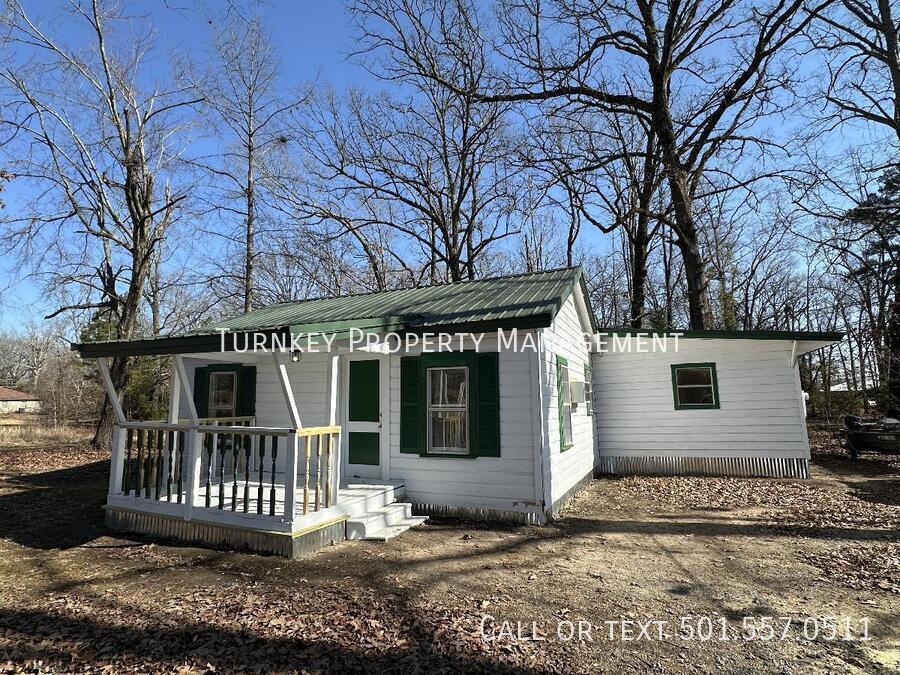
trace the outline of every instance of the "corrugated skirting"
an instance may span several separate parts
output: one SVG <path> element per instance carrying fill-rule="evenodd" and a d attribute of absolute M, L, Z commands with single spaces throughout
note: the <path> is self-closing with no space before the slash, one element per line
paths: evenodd
<path fill-rule="evenodd" d="M 298 535 L 284 533 L 256 531 L 181 519 L 160 515 L 106 507 L 105 524 L 112 529 L 195 544 L 272 554 L 291 558 L 323 548 L 345 538 L 346 528 L 345 521 L 326 523 L 320 528 Z"/>
<path fill-rule="evenodd" d="M 486 508 L 432 504 L 428 504 L 417 502 L 412 502 L 413 515 L 425 515 L 431 517 L 439 517 L 456 518 L 481 521 L 498 522 L 533 525 L 540 524 L 540 514 Z"/>
<path fill-rule="evenodd" d="M 747 477 L 810 478 L 808 459 L 800 458 L 726 457 L 684 457 L 676 456 L 634 457 L 601 456 L 597 468 L 598 474 L 633 475 L 681 475 Z"/>

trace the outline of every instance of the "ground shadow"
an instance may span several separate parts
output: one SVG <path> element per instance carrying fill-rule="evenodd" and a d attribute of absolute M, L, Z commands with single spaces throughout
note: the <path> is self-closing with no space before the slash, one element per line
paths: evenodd
<path fill-rule="evenodd" d="M 854 461 L 847 456 L 829 454 L 829 455 L 813 455 L 813 463 L 830 472 L 833 478 L 847 486 L 857 498 L 868 502 L 893 506 L 900 506 L 900 456 L 892 455 L 863 455 Z"/>
<path fill-rule="evenodd" d="M 882 477 L 893 476 L 896 480 L 900 475 L 900 456 L 868 453 L 861 454 L 856 460 L 852 459 L 846 454 L 822 453 L 812 453 L 811 460 L 813 464 L 833 473 L 835 478 L 844 481 L 851 479 L 855 476 L 874 477 Z"/>
<path fill-rule="evenodd" d="M 3 478 L 4 493 L 0 495 L 0 537 L 8 538 L 24 546 L 40 549 L 64 549 L 82 545 L 104 534 L 102 506 L 105 502 L 109 467 L 109 461 L 99 461 L 93 463 L 39 473 L 9 475 Z"/>
<path fill-rule="evenodd" d="M 540 673 L 545 671 L 512 667 L 480 656 L 453 653 L 434 636 L 422 630 L 414 616 L 410 616 L 408 625 L 402 627 L 411 639 L 395 649 L 377 651 L 365 648 L 365 642 L 353 647 L 298 632 L 290 637 L 264 637 L 254 632 L 192 621 L 187 617 L 176 626 L 145 622 L 139 626 L 107 623 L 82 616 L 76 617 L 29 609 L 0 609 L 0 623 L 4 636 L 0 659 L 20 663 L 35 660 L 77 669 L 84 664 L 113 661 L 117 666 L 172 670 L 185 663 L 210 664 L 217 670 L 248 672 L 270 671 L 361 672 L 406 673 L 416 672 L 467 673 Z M 71 638 L 64 641 L 55 639 L 62 635 Z"/>

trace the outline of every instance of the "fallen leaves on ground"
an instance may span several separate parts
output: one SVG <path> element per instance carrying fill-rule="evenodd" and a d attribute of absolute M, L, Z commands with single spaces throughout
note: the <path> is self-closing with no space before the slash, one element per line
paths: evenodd
<path fill-rule="evenodd" d="M 897 592 L 900 544 L 895 543 L 900 533 L 900 467 L 891 456 L 861 458 L 861 464 L 842 457 L 823 464 L 825 469 L 815 469 L 820 479 L 813 481 L 741 478 L 631 476 L 608 482 L 627 495 L 643 498 L 650 509 L 666 511 L 681 509 L 691 511 L 717 510 L 743 512 L 761 525 L 807 537 L 825 539 L 852 536 L 866 541 L 834 547 L 827 555 L 804 555 L 804 559 L 827 573 L 828 577 L 856 588 L 876 589 Z M 811 441 L 817 450 L 816 456 L 833 458 L 840 446 L 833 436 L 821 430 L 811 434 Z M 840 479 L 854 469 L 864 475 L 844 482 Z"/>
<path fill-rule="evenodd" d="M 148 604 L 120 595 L 97 597 L 69 594 L 4 611 L 0 619 L 0 670 L 17 665 L 26 671 L 137 672 L 277 671 L 380 672 L 549 672 L 533 644 L 501 639 L 490 641 L 481 639 L 481 614 L 472 609 L 452 608 L 350 585 L 330 588 L 275 588 L 250 582 L 245 586 L 196 589 L 190 592 L 160 597 Z"/>
<path fill-rule="evenodd" d="M 29 447 L 25 448 L 0 446 L 0 474 L 17 475 L 38 473 L 64 467 L 72 467 L 110 459 L 110 452 L 106 450 L 96 450 L 87 443 L 58 445 L 51 447 Z"/>
<path fill-rule="evenodd" d="M 671 476 L 629 476 L 615 481 L 617 486 L 625 492 L 641 496 L 664 508 L 677 508 L 691 510 L 728 510 L 732 509 L 784 505 L 816 494 L 816 490 L 810 486 L 802 483 L 762 479 L 756 479 Z"/>
<path fill-rule="evenodd" d="M 868 590 L 875 588 L 900 595 L 900 543 L 891 543 L 856 543 L 843 545 L 820 553 L 801 553 L 801 557 L 808 563 L 827 572 L 827 579 L 840 581 L 849 587 L 861 590 Z"/>

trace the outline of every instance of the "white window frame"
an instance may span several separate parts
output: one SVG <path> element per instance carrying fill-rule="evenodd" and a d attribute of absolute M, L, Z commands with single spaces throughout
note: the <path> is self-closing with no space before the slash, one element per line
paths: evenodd
<path fill-rule="evenodd" d="M 699 363 L 688 363 L 672 364 L 672 380 L 674 401 L 676 410 L 687 410 L 720 409 L 720 403 L 715 362 L 701 362 Z M 680 373 L 685 370 L 706 370 L 711 378 L 709 384 L 680 384 L 678 378 Z M 687 389 L 709 389 L 713 400 L 708 403 L 682 403 L 680 392 Z"/>
<path fill-rule="evenodd" d="M 236 413 L 238 377 L 236 372 L 223 370 L 224 371 L 214 371 L 209 373 L 209 389 L 208 412 L 209 416 L 214 418 L 220 416 L 215 413 L 219 408 L 213 405 L 215 394 L 215 382 L 218 377 L 223 376 L 231 377 L 234 383 L 232 390 L 232 397 L 230 409 L 227 415 L 221 415 L 221 417 L 233 417 Z"/>
<path fill-rule="evenodd" d="M 592 369 L 589 365 L 585 365 L 585 372 L 584 394 L 585 406 L 585 413 L 590 416 L 594 414 L 593 405 L 593 400 Z"/>
<path fill-rule="evenodd" d="M 567 362 L 560 364 L 559 374 L 563 381 L 561 389 L 564 395 L 560 404 L 563 409 L 565 418 L 568 420 L 568 437 L 565 436 L 566 426 L 563 422 L 563 427 L 561 436 L 562 440 L 563 450 L 572 447 L 574 443 L 573 438 L 574 434 L 573 425 L 573 409 L 570 384 L 569 367 Z"/>
<path fill-rule="evenodd" d="M 438 366 L 426 368 L 426 454 L 458 456 L 468 456 L 471 452 L 471 443 L 470 439 L 471 423 L 468 404 L 470 395 L 471 375 L 469 367 L 461 365 L 452 366 Z M 464 412 L 465 428 L 465 448 L 434 447 L 432 441 L 433 432 L 432 415 L 436 412 Z M 464 387 L 464 399 L 461 403 L 451 404 L 432 404 L 432 371 L 463 370 L 465 374 Z"/>

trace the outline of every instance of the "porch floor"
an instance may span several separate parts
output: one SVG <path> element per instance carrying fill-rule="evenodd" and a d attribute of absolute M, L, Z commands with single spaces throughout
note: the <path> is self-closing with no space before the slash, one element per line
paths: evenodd
<path fill-rule="evenodd" d="M 209 489 L 202 484 L 195 494 L 192 520 L 237 524 L 246 528 L 263 530 L 280 528 L 274 526 L 282 520 L 278 517 L 284 513 L 285 484 L 276 482 L 274 486 L 270 483 L 245 483 L 239 479 L 237 484 L 227 479 L 224 484 L 213 483 Z M 354 479 L 338 490 L 334 505 L 328 507 L 320 506 L 316 511 L 315 488 L 309 488 L 305 506 L 302 486 L 296 492 L 293 532 L 341 517 L 356 517 L 392 503 L 403 497 L 405 490 L 404 482 L 399 480 L 390 481 Z M 138 497 L 134 493 L 110 496 L 108 502 L 110 506 L 151 513 L 169 512 L 173 515 L 184 508 L 185 494 L 180 504 L 175 486 L 170 494 L 164 485 L 161 490 L 161 499 L 157 500 L 155 488 L 150 488 L 149 499 L 143 490 Z"/>

